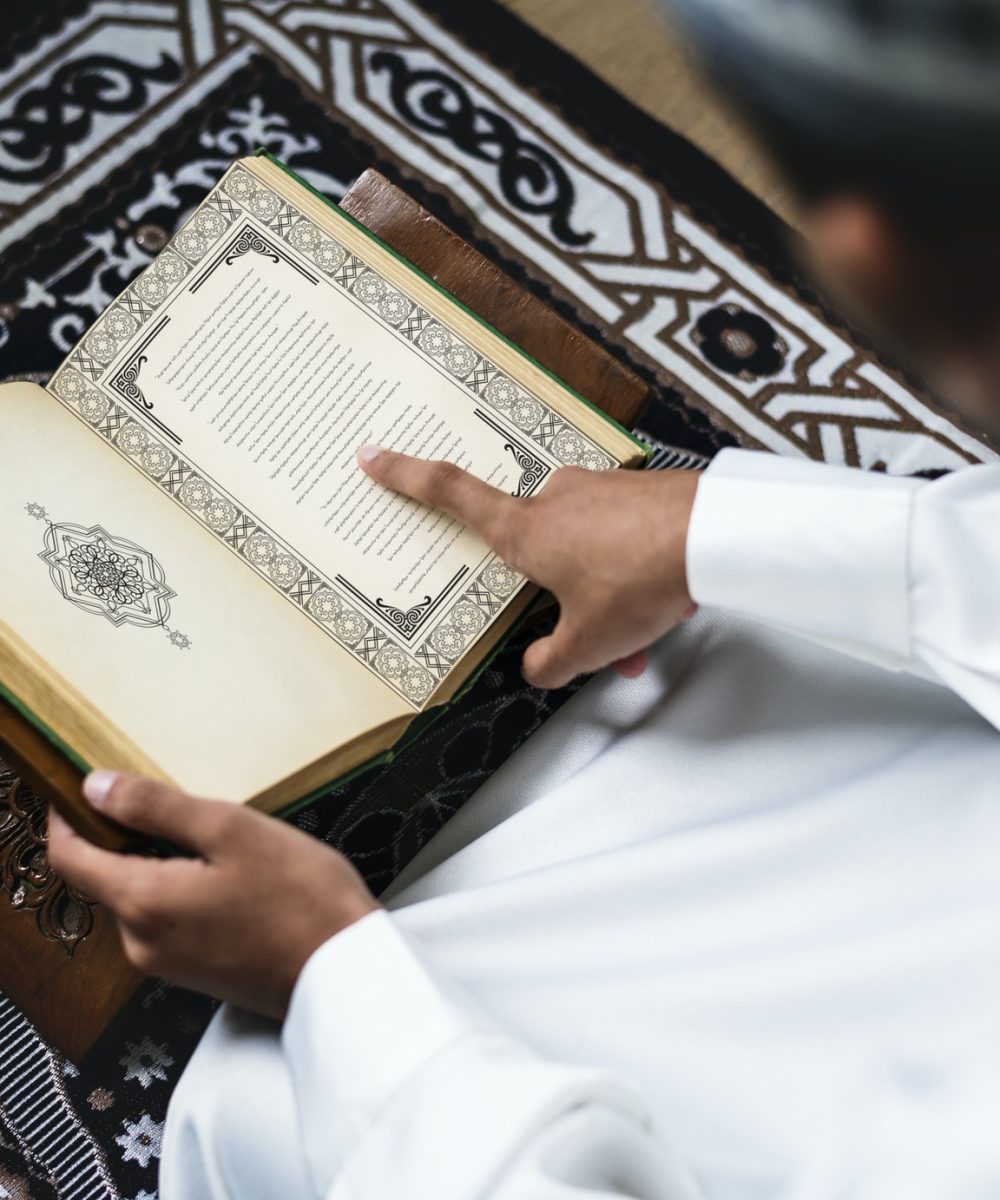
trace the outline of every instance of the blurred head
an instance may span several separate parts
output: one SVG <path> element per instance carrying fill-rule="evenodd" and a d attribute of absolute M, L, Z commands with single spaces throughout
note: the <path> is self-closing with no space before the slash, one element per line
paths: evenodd
<path fill-rule="evenodd" d="M 815 263 L 825 279 L 886 335 L 915 351 L 932 373 L 979 402 L 988 391 L 1000 410 L 1000 0 L 674 0 L 674 9 L 713 76 L 759 131 L 799 193 Z"/>

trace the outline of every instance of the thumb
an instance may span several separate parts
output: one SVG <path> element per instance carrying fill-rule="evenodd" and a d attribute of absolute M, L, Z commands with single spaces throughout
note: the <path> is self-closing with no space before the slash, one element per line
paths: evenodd
<path fill-rule="evenodd" d="M 206 849 L 214 845 L 227 817 L 231 814 L 232 806 L 224 802 L 195 798 L 170 785 L 149 779 L 106 770 L 97 770 L 87 776 L 83 785 L 84 794 L 92 805 L 108 817 L 131 829 L 154 838 L 164 839 L 195 850 Z"/>
<path fill-rule="evenodd" d="M 581 643 L 570 623 L 563 617 L 550 635 L 537 640 L 530 645 L 523 656 L 522 669 L 525 679 L 535 687 L 550 689 L 563 687 L 588 668 L 581 652 Z"/>

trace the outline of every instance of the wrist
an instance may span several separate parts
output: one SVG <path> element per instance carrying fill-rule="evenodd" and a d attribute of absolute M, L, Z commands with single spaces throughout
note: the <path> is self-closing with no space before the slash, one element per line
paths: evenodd
<path fill-rule="evenodd" d="M 289 940 L 287 963 L 282 990 L 282 1014 L 286 1012 L 296 985 L 311 960 L 325 945 L 368 916 L 381 910 L 383 906 L 368 893 L 342 899 L 335 911 L 304 929 L 300 938 Z"/>

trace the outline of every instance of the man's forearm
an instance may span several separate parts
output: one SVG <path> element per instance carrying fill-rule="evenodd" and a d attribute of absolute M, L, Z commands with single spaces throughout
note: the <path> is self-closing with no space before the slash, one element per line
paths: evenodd
<path fill-rule="evenodd" d="M 621 1181 L 619 1195 L 637 1200 L 695 1200 L 698 1195 L 681 1166 L 672 1161 L 649 1127 L 640 1101 L 630 1089 L 604 1072 L 547 1061 L 494 1024 L 457 987 L 433 973 L 417 945 L 402 935 L 389 913 L 373 913 L 330 940 L 308 963 L 296 987 L 282 1039 L 298 1101 L 303 1141 L 316 1191 L 328 1200 L 357 1200 L 405 1195 L 410 1200 L 557 1200 L 593 1195 L 609 1177 Z"/>
<path fill-rule="evenodd" d="M 1000 728 L 1000 635 L 995 615 L 1000 594 L 1000 559 L 995 550 L 995 531 L 1000 523 L 1000 467 L 971 467 L 934 482 L 779 458 L 765 453 L 726 450 L 713 462 L 699 486 L 690 522 L 686 552 L 689 587 L 695 602 L 761 620 L 890 668 L 911 670 L 952 688 Z"/>

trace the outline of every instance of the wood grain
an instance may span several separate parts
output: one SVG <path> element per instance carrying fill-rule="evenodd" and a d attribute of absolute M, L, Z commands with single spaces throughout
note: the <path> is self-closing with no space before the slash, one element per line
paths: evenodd
<path fill-rule="evenodd" d="M 0 697 L 0 755 L 28 781 L 36 792 L 47 802 L 54 805 L 75 830 L 98 846 L 111 850 L 124 850 L 135 841 L 129 832 L 96 811 L 81 798 L 82 771 L 64 755 L 6 700 Z"/>
<path fill-rule="evenodd" d="M 650 386 L 603 348 L 576 329 L 427 211 L 424 207 L 373 169 L 366 171 L 356 181 L 342 203 L 342 207 L 405 258 L 568 385 L 628 429 L 632 427 L 650 392 Z"/>
<path fill-rule="evenodd" d="M 122 950 L 117 928 L 111 914 L 101 906 L 95 907 L 93 928 L 70 959 L 61 945 L 48 941 L 38 934 L 32 913 L 15 910 L 4 896 L 0 896 L 0 988 L 36 1027 L 47 1042 L 78 1065 L 113 1018 L 143 983 L 143 976 L 129 964 Z"/>

